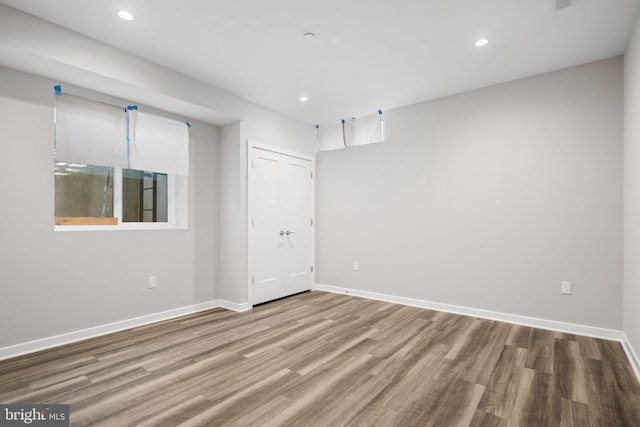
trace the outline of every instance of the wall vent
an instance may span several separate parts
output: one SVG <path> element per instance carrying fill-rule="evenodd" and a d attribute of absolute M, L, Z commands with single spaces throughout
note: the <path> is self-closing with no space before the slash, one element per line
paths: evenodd
<path fill-rule="evenodd" d="M 555 6 L 556 10 L 561 10 L 566 8 L 572 6 L 573 0 L 554 0 L 555 2 Z"/>

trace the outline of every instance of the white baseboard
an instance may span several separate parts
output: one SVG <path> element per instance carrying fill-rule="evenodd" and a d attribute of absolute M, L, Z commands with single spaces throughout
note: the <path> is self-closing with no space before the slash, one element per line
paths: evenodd
<path fill-rule="evenodd" d="M 223 308 L 235 311 L 244 311 L 250 309 L 249 303 L 242 304 L 238 304 L 223 300 L 214 300 L 206 302 L 142 316 L 66 333 L 5 347 L 0 348 L 0 360 L 3 360 L 72 343 L 96 337 L 153 323 L 212 309 L 217 308 Z"/>
<path fill-rule="evenodd" d="M 219 304 L 219 307 L 233 311 L 240 312 L 249 311 L 252 307 L 252 305 L 247 302 L 245 303 L 236 303 L 225 300 L 218 300 Z"/>
<path fill-rule="evenodd" d="M 622 345 L 633 369 L 640 382 L 640 357 L 638 357 L 638 353 L 636 353 L 633 347 L 626 334 L 623 332 L 624 336 L 624 340 L 622 341 Z"/>
<path fill-rule="evenodd" d="M 316 284 L 312 289 L 323 291 L 350 295 L 370 299 L 463 315 L 562 332 L 618 341 L 621 343 L 633 369 L 640 382 L 640 359 L 634 349 L 625 333 L 620 331 L 516 315 L 428 301 L 320 284 Z M 160 312 L 103 325 L 0 348 L 0 360 L 7 359 L 72 343 L 124 330 L 216 308 L 222 308 L 238 312 L 249 311 L 253 307 L 248 303 L 236 303 L 225 300 L 213 300 L 207 302 Z"/>
<path fill-rule="evenodd" d="M 596 327 L 549 320 L 524 316 L 454 305 L 440 303 L 416 299 L 345 288 L 326 285 L 317 284 L 315 289 L 336 293 L 346 294 L 360 297 L 405 305 L 433 310 L 498 321 L 560 332 L 619 341 L 624 341 L 624 333 L 621 331 Z"/>
<path fill-rule="evenodd" d="M 639 381 L 640 381 L 640 359 L 634 350 L 626 334 L 622 331 L 583 325 L 549 320 L 472 308 L 403 297 L 320 284 L 315 284 L 314 290 L 345 294 L 358 297 L 416 307 L 497 321 L 566 333 L 616 341 L 620 342 Z"/>

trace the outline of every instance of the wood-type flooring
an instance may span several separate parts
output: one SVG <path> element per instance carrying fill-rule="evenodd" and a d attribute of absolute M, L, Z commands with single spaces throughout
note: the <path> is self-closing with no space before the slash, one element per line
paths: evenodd
<path fill-rule="evenodd" d="M 69 403 L 71 426 L 314 426 L 640 426 L 640 386 L 619 343 L 347 296 L 315 291 L 258 306 L 249 312 L 238 313 L 217 309 L 137 328 L 0 362 L 0 403 Z"/>

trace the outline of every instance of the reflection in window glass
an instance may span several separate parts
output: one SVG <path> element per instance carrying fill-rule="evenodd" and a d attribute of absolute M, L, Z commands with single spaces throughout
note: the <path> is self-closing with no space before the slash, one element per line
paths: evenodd
<path fill-rule="evenodd" d="M 123 222 L 168 222 L 167 174 L 164 174 L 128 169 L 123 169 Z"/>
<path fill-rule="evenodd" d="M 55 190 L 55 217 L 92 217 L 109 218 L 114 216 L 113 209 L 113 168 L 72 163 L 56 162 L 54 170 Z"/>

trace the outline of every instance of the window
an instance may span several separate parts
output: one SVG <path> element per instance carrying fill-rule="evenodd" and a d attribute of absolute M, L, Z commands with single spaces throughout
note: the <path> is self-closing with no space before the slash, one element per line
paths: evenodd
<path fill-rule="evenodd" d="M 55 209 L 56 225 L 118 225 L 115 212 L 119 211 L 119 206 L 114 207 L 114 168 L 71 163 L 57 162 L 55 166 Z M 168 174 L 127 169 L 122 169 L 122 222 L 161 223 L 169 223 L 168 206 Z"/>
<path fill-rule="evenodd" d="M 113 184 L 114 168 L 72 163 L 56 162 L 54 169 L 55 189 L 55 209 L 56 225 L 83 224 L 90 225 L 112 225 L 117 224 L 114 215 Z"/>
<path fill-rule="evenodd" d="M 138 111 L 137 107 L 120 108 L 91 101 L 58 92 L 55 114 L 55 156 L 54 163 L 55 199 L 55 230 L 177 228 L 186 228 L 188 164 L 188 124 Z"/>
<path fill-rule="evenodd" d="M 127 169 L 123 171 L 123 214 L 122 218 L 123 222 L 168 222 L 167 174 Z"/>

